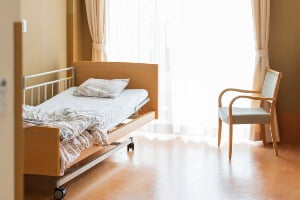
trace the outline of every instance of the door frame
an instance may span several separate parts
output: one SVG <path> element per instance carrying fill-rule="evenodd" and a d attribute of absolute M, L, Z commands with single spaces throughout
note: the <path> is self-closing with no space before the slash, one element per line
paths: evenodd
<path fill-rule="evenodd" d="M 22 80 L 23 76 L 22 61 L 22 22 L 15 22 L 14 25 L 14 111 L 15 115 L 14 120 L 15 134 L 14 132 L 15 159 L 15 200 L 23 200 L 24 196 L 23 171 L 23 144 L 22 111 L 23 98 L 22 93 Z"/>

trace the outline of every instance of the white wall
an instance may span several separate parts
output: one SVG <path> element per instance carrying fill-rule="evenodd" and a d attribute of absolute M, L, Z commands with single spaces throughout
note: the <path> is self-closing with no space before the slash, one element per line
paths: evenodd
<path fill-rule="evenodd" d="M 20 21 L 20 0 L 2 0 L 0 3 L 0 77 L 3 77 L 7 79 L 7 93 L 6 97 L 7 107 L 7 111 L 6 115 L 0 117 L 0 200 L 14 200 L 14 98 L 13 94 L 14 90 L 14 65 L 13 32 L 13 22 Z"/>

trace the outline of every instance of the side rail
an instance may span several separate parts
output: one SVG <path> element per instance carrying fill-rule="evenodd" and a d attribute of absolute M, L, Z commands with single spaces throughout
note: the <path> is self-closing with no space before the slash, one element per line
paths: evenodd
<path fill-rule="evenodd" d="M 61 91 L 66 90 L 66 89 L 75 85 L 75 68 L 73 67 L 67 67 L 69 68 L 65 68 L 37 74 L 29 75 L 23 77 L 23 103 L 29 105 L 37 105 L 43 102 L 52 97 Z M 55 76 L 54 80 L 44 82 L 36 84 L 29 84 L 32 82 L 37 82 L 37 80 L 49 80 L 50 76 Z M 61 74 L 66 73 L 63 75 Z"/>

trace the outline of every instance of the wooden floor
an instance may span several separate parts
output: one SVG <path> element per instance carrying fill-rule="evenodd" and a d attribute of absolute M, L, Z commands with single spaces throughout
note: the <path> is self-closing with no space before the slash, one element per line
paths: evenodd
<path fill-rule="evenodd" d="M 279 157 L 274 156 L 272 146 L 263 147 L 260 142 L 252 143 L 248 142 L 234 143 L 232 161 L 228 162 L 228 149 L 226 140 L 219 150 L 216 145 L 217 141 L 209 142 L 203 142 L 194 137 L 183 137 L 171 135 L 147 134 L 135 136 L 135 151 L 127 153 L 126 149 L 122 150 L 66 185 L 68 195 L 63 199 L 70 200 L 203 200 L 300 200 L 300 144 L 279 145 Z M 31 176 L 25 176 L 25 200 L 40 200 L 53 199 L 52 179 L 43 177 Z"/>

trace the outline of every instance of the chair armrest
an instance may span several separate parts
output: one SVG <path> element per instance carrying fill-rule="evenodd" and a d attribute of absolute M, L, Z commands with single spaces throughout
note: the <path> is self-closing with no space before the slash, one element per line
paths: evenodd
<path fill-rule="evenodd" d="M 222 105 L 222 98 L 225 93 L 231 91 L 243 93 L 260 93 L 260 91 L 248 90 L 242 89 L 232 88 L 229 88 L 225 89 L 222 91 L 221 92 L 219 95 L 218 100 L 218 104 L 220 108 Z"/>
<path fill-rule="evenodd" d="M 229 116 L 232 116 L 232 108 L 235 101 L 239 99 L 244 98 L 254 100 L 269 101 L 273 101 L 277 99 L 275 98 L 262 97 L 254 96 L 249 96 L 241 95 L 243 96 L 238 96 L 232 99 L 229 104 Z"/>

